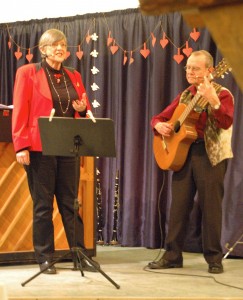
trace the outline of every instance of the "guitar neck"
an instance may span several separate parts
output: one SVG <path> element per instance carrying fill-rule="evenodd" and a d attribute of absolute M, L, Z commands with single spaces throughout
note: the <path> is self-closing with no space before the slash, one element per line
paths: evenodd
<path fill-rule="evenodd" d="M 179 121 L 181 125 L 182 125 L 194 107 L 201 97 L 202 96 L 197 93 L 190 102 L 187 106 L 183 113 L 181 115 L 178 121 Z"/>

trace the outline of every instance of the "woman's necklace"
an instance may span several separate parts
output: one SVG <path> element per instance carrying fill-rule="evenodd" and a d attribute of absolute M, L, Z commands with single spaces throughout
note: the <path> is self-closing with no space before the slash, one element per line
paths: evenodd
<path fill-rule="evenodd" d="M 68 92 L 67 84 L 64 71 L 62 69 L 62 73 L 64 80 L 65 86 L 68 97 L 68 101 L 66 109 L 64 111 L 62 104 L 60 96 L 56 89 L 51 77 L 51 75 L 47 67 L 46 69 L 47 73 L 50 79 L 50 81 L 55 92 L 58 98 L 59 103 L 61 110 L 63 114 L 64 115 L 65 115 L 69 108 L 70 102 L 71 102 L 70 97 L 69 90 Z"/>

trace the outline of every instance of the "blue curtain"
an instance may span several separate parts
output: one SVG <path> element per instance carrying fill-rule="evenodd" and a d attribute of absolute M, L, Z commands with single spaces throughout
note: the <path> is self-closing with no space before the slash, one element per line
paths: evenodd
<path fill-rule="evenodd" d="M 206 28 L 199 29 L 200 37 L 196 42 L 189 37 L 193 29 L 188 27 L 179 13 L 174 13 L 158 16 L 144 16 L 136 9 L 127 10 L 51 19 L 33 20 L 0 25 L 0 80 L 1 84 L 0 95 L 0 103 L 12 105 L 12 92 L 16 68 L 30 62 L 25 58 L 30 48 L 33 55 L 31 62 L 38 62 L 40 58 L 37 45 L 41 34 L 48 28 L 58 28 L 67 34 L 70 54 L 65 63 L 81 72 L 90 102 L 97 100 L 100 106 L 93 108 L 94 116 L 114 119 L 117 158 L 97 158 L 97 167 L 100 172 L 102 199 L 102 224 L 105 243 L 110 243 L 115 232 L 121 246 L 142 246 L 150 248 L 157 248 L 163 245 L 166 232 L 168 212 L 170 205 L 170 183 L 171 173 L 158 168 L 153 155 L 153 135 L 150 125 L 151 118 L 169 104 L 176 95 L 187 86 L 183 67 L 186 62 L 186 56 L 180 64 L 172 58 L 187 40 L 193 50 L 205 49 L 211 52 L 216 64 L 223 58 Z M 229 164 L 225 183 L 226 191 L 223 206 L 224 213 L 222 245 L 234 243 L 243 232 L 243 208 L 241 199 L 243 192 L 242 173 L 243 169 L 242 160 L 243 153 L 242 130 L 243 126 L 242 109 L 243 97 L 231 73 L 218 81 L 231 90 L 235 97 L 235 113 L 233 141 L 234 157 Z M 195 206 L 192 213 L 185 246 L 185 251 L 201 252 L 201 216 L 195 198 Z M 107 43 L 109 35 L 113 38 L 113 45 L 119 49 L 113 55 Z M 243 256 L 243 246 L 237 245 L 231 255 Z M 145 43 L 151 54 L 145 59 L 140 52 Z M 115 198 L 116 178 L 119 171 L 118 207 Z M 98 40 L 87 43 L 86 37 L 94 33 L 98 34 Z M 169 42 L 164 49 L 160 43 L 164 32 Z M 84 54 L 80 61 L 77 57 L 77 45 L 81 45 L 81 50 Z M 94 82 L 100 87 L 95 92 L 91 87 Z M 99 71 L 95 76 L 91 71 L 94 65 Z M 95 59 L 90 53 L 95 50 L 99 53 Z M 23 56 L 17 60 L 18 46 Z M 152 47 L 152 32 L 157 41 Z M 128 58 L 124 65 L 124 57 Z"/>

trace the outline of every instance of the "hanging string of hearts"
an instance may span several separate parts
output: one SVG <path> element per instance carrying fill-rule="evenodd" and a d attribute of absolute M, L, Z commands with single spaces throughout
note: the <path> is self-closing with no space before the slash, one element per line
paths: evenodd
<path fill-rule="evenodd" d="M 151 49 L 154 48 L 157 42 L 157 38 L 155 33 L 160 27 L 160 36 L 159 43 L 162 49 L 164 49 L 170 44 L 175 48 L 175 52 L 173 58 L 179 65 L 184 59 L 184 58 L 189 56 L 193 50 L 189 43 L 191 39 L 195 42 L 200 38 L 200 32 L 195 28 L 190 32 L 189 36 L 183 44 L 184 45 L 176 45 L 167 35 L 162 25 L 162 21 L 160 20 L 145 41 L 131 49 L 126 49 L 119 44 L 116 39 L 112 34 L 112 31 L 109 27 L 106 16 L 102 12 L 104 21 L 106 25 L 108 34 L 107 39 L 107 46 L 110 51 L 112 55 L 115 55 L 119 50 L 123 52 L 123 65 L 129 64 L 130 65 L 134 63 L 135 59 L 134 53 L 138 52 L 145 59 L 151 55 Z M 97 41 L 98 37 L 96 33 L 90 34 L 90 30 L 95 27 L 95 18 L 91 19 L 91 20 L 86 33 L 81 41 L 78 45 L 68 46 L 69 49 L 73 48 L 77 48 L 76 55 L 79 60 L 83 59 L 84 53 L 82 47 L 85 41 L 89 45 L 90 40 Z M 10 50 L 13 43 L 17 49 L 14 53 L 17 60 L 21 59 L 23 56 L 23 51 L 26 51 L 27 53 L 25 57 L 29 63 L 30 63 L 33 58 L 32 52 L 34 48 L 38 47 L 38 45 L 28 48 L 21 47 L 16 41 L 14 41 L 10 33 L 8 25 L 7 24 L 7 28 L 9 37 L 8 46 Z M 90 54 L 94 57 L 98 56 L 96 49 L 94 49 Z M 70 52 L 68 49 L 66 57 L 67 59 L 70 55 Z"/>
<path fill-rule="evenodd" d="M 190 34 L 188 38 L 182 46 L 177 46 L 166 34 L 162 26 L 161 21 L 156 25 L 154 29 L 151 33 L 149 37 L 142 44 L 131 50 L 124 49 L 118 42 L 117 44 L 115 37 L 112 37 L 112 32 L 109 27 L 106 19 L 106 22 L 108 30 L 107 44 L 113 56 L 120 49 L 123 53 L 123 65 L 127 64 L 128 59 L 128 55 L 130 54 L 129 65 L 135 61 L 133 55 L 135 52 L 139 51 L 142 56 L 146 59 L 151 53 L 151 51 L 149 48 L 149 43 L 151 39 L 151 44 L 154 49 L 157 39 L 155 33 L 156 30 L 160 25 L 162 33 L 162 36 L 159 42 L 162 48 L 165 49 L 170 42 L 176 50 L 176 54 L 173 55 L 173 59 L 179 64 L 182 62 L 186 55 L 188 58 L 193 50 L 193 48 L 189 46 L 189 42 L 191 38 L 196 42 L 200 36 L 200 32 L 193 28 L 193 30 Z M 105 19 L 105 13 L 104 16 Z M 182 54 L 181 52 L 182 49 Z"/>
<path fill-rule="evenodd" d="M 18 49 L 13 53 L 17 60 L 21 59 L 23 56 L 23 52 L 26 51 L 27 53 L 25 57 L 29 63 L 30 63 L 33 58 L 33 50 L 38 47 L 38 44 L 33 46 L 34 47 L 27 48 L 20 45 L 13 39 L 10 33 L 10 29 L 8 25 L 7 23 L 6 25 L 9 39 L 8 42 L 8 47 L 10 51 L 14 45 Z M 81 48 L 85 41 L 88 45 L 91 39 L 96 41 L 97 37 L 96 33 L 90 35 L 90 31 L 94 26 L 95 22 L 95 18 L 92 18 L 88 24 L 88 28 L 86 32 L 86 33 L 81 41 L 78 45 L 68 45 L 69 49 L 73 48 L 77 48 L 76 55 L 79 60 L 83 59 L 84 52 Z M 68 50 L 66 55 L 66 59 L 71 55 L 70 51 Z"/>

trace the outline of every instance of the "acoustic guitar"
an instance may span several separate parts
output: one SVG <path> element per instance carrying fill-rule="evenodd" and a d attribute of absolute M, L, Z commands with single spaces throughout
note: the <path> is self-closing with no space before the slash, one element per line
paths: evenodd
<path fill-rule="evenodd" d="M 197 93 L 193 98 L 188 105 L 180 103 L 175 110 L 171 118 L 167 123 L 173 123 L 173 130 L 169 137 L 165 137 L 160 134 L 156 132 L 154 136 L 153 143 L 153 150 L 156 161 L 158 165 L 162 170 L 166 170 L 179 171 L 183 166 L 186 160 L 190 146 L 197 138 L 197 133 L 195 127 L 196 122 L 199 119 L 200 113 L 194 109 L 197 103 L 205 100 Z M 225 59 L 221 59 L 223 60 L 216 66 L 214 70 L 210 75 L 210 80 L 219 77 L 224 77 L 223 74 L 231 70 Z"/>

